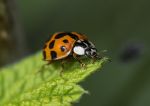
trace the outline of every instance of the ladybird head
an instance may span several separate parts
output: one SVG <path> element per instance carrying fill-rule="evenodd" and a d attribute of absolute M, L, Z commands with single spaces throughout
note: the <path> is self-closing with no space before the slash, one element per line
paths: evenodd
<path fill-rule="evenodd" d="M 91 58 L 99 59 L 100 58 L 98 54 L 97 49 L 96 49 L 94 44 L 90 41 L 86 40 L 77 40 L 77 43 L 76 41 L 75 45 L 73 49 L 73 52 L 77 54 L 78 55 L 84 55 Z"/>

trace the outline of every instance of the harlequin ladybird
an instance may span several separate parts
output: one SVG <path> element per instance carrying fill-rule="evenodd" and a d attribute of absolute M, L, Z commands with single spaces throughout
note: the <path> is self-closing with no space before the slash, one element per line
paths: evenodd
<path fill-rule="evenodd" d="M 46 42 L 44 47 L 43 50 L 43 54 L 44 60 L 51 62 L 51 61 L 58 60 L 62 60 L 68 57 L 69 56 L 71 56 L 78 60 L 81 64 L 82 65 L 84 65 L 79 58 L 81 56 L 86 56 L 93 59 L 99 59 L 99 56 L 97 52 L 97 49 L 96 49 L 94 44 L 90 41 L 88 39 L 85 35 L 75 32 L 59 32 L 54 34 L 53 34 L 51 38 L 52 39 L 50 39 Z"/>

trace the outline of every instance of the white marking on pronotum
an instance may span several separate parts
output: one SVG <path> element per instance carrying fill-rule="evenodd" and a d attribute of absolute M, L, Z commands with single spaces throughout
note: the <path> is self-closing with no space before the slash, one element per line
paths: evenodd
<path fill-rule="evenodd" d="M 78 54 L 79 55 L 84 55 L 85 53 L 85 49 L 83 47 L 79 46 L 75 46 L 73 49 L 74 53 Z"/>

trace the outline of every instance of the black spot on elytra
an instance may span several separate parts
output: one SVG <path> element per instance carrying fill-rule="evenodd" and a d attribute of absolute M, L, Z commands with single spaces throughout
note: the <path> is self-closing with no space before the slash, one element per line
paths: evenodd
<path fill-rule="evenodd" d="M 43 56 L 45 60 L 46 58 L 46 53 L 47 52 L 43 51 Z"/>
<path fill-rule="evenodd" d="M 69 32 L 63 32 L 65 33 L 61 33 L 55 36 L 55 39 L 58 39 L 63 37 L 67 35 L 68 35 L 72 38 L 76 40 L 80 39 L 78 37 L 78 36 Z"/>
<path fill-rule="evenodd" d="M 63 53 L 66 49 L 66 47 L 65 46 L 61 46 L 60 48 Z"/>
<path fill-rule="evenodd" d="M 63 37 L 67 34 L 63 33 L 60 33 L 56 35 L 55 38 L 56 39 L 58 39 Z"/>
<path fill-rule="evenodd" d="M 51 51 L 51 56 L 52 60 L 56 58 L 57 58 L 57 53 L 55 51 Z"/>
<path fill-rule="evenodd" d="M 69 41 L 66 39 L 63 40 L 64 43 L 68 43 Z"/>
<path fill-rule="evenodd" d="M 70 35 L 69 36 L 75 40 L 78 40 L 79 39 L 77 35 L 70 33 Z"/>
<path fill-rule="evenodd" d="M 54 39 L 51 43 L 50 41 L 49 48 L 50 49 L 52 49 L 54 46 L 55 41 Z"/>

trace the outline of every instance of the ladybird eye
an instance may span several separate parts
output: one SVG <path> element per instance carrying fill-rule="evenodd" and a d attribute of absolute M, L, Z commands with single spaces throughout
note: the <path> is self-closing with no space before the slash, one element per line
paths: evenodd
<path fill-rule="evenodd" d="M 60 48 L 63 53 L 66 49 L 66 47 L 65 46 L 61 46 L 61 48 Z"/>

